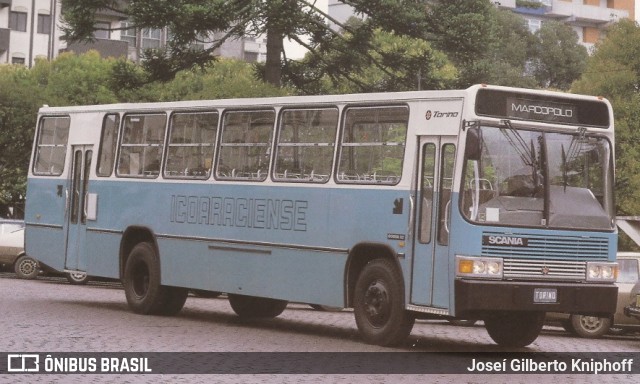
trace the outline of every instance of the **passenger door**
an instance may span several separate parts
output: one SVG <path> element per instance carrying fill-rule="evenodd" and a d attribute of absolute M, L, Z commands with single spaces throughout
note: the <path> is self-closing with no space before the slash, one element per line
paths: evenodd
<path fill-rule="evenodd" d="M 93 147 L 89 145 L 72 146 L 72 157 L 70 178 L 66 194 L 67 202 L 67 209 L 66 232 L 67 236 L 66 249 L 65 269 L 71 271 L 86 271 L 86 226 L 88 218 L 95 219 L 97 200 L 96 195 L 89 195 L 89 179 L 93 154 Z"/>
<path fill-rule="evenodd" d="M 450 287 L 449 278 L 449 231 L 453 176 L 453 168 L 455 157 L 455 137 L 443 136 L 425 136 L 420 139 L 419 164 L 417 188 L 413 195 L 415 198 L 413 255 L 411 293 L 411 303 L 413 304 L 445 309 L 449 308 Z"/>

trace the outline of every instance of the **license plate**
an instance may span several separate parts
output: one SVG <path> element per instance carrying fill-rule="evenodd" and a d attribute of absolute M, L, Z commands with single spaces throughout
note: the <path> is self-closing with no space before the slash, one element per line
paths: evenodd
<path fill-rule="evenodd" d="M 534 303 L 557 303 L 557 289 L 553 288 L 534 288 L 534 297 L 533 299 Z"/>

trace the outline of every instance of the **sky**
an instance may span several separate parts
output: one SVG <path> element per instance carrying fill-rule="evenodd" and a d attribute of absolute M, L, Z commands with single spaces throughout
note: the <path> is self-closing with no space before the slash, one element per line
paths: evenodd
<path fill-rule="evenodd" d="M 302 47 L 298 44 L 294 42 L 285 41 L 285 51 L 288 59 L 298 59 L 303 57 L 306 52 L 306 49 Z M 328 12 L 328 0 L 316 0 L 316 7 L 320 9 L 324 12 Z M 640 2 L 640 0 L 635 1 Z"/>

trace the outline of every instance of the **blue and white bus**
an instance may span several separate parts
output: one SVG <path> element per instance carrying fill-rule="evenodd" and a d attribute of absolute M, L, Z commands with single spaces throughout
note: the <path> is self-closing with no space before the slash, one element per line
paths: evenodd
<path fill-rule="evenodd" d="M 238 316 L 270 318 L 280 315 L 289 302 L 351 308 L 364 341 L 385 346 L 400 343 L 408 337 L 416 318 L 483 319 L 490 337 L 501 346 L 526 346 L 537 338 L 547 311 L 607 316 L 614 312 L 617 236 L 614 218 L 614 131 L 611 105 L 603 98 L 480 85 L 463 90 L 224 100 L 40 108 L 28 181 L 26 217 L 26 252 L 53 270 L 122 280 L 129 307 L 137 313 L 171 315 L 183 308 L 189 289 L 225 292 Z"/>

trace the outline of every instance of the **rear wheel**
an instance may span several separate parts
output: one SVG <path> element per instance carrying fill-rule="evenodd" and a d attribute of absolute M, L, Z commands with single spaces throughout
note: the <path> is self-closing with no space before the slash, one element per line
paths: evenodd
<path fill-rule="evenodd" d="M 231 307 L 238 316 L 245 318 L 274 318 L 281 314 L 285 309 L 288 303 L 287 301 L 268 298 L 264 298 L 233 294 L 229 294 L 228 296 Z"/>
<path fill-rule="evenodd" d="M 570 321 L 575 334 L 584 338 L 599 338 L 608 332 L 611 325 L 611 322 L 609 318 L 604 318 L 592 316 L 576 315 L 572 315 Z"/>
<path fill-rule="evenodd" d="M 34 279 L 38 276 L 39 272 L 39 267 L 38 262 L 34 259 L 26 255 L 23 255 L 17 259 L 14 265 L 14 269 L 16 274 L 19 278 L 26 279 Z"/>
<path fill-rule="evenodd" d="M 545 316 L 544 312 L 504 312 L 484 319 L 486 329 L 490 336 L 497 344 L 507 347 L 524 347 L 532 343 L 539 335 L 544 323 Z"/>
<path fill-rule="evenodd" d="M 400 344 L 408 337 L 414 324 L 415 319 L 413 315 L 404 309 L 404 287 L 401 273 L 391 260 L 384 259 L 375 259 L 367 264 L 361 273 L 356 283 L 354 295 L 354 313 L 357 326 L 364 339 L 368 343 L 384 346 L 388 346 Z"/>
<path fill-rule="evenodd" d="M 184 305 L 189 291 L 183 288 L 164 286 L 160 284 L 160 267 L 157 254 L 152 244 L 148 243 L 139 243 L 132 250 L 126 263 L 123 284 L 128 304 L 133 311 L 140 314 L 161 315 L 173 315 L 179 312 Z"/>

